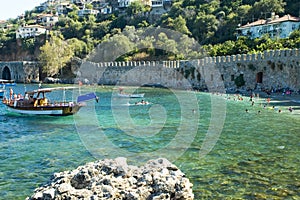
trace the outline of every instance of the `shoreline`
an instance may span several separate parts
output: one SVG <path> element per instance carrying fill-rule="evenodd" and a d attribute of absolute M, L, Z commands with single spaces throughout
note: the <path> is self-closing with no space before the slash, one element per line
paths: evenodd
<path fill-rule="evenodd" d="M 278 93 L 273 93 L 269 94 L 269 95 L 263 92 L 256 92 L 258 93 L 253 93 L 254 95 L 251 102 L 251 98 L 250 94 L 241 93 L 235 94 L 226 94 L 227 96 L 227 100 L 229 100 L 233 97 L 235 101 L 249 101 L 249 107 L 255 107 L 255 110 L 259 112 L 260 111 L 256 109 L 260 107 L 261 107 L 262 110 L 267 109 L 276 111 L 276 113 L 285 113 L 295 115 L 300 115 L 300 94 L 283 95 Z M 289 108 L 293 109 L 290 112 Z M 253 109 L 251 109 L 246 110 L 249 111 Z M 252 102 L 254 102 L 253 106 Z M 241 99 L 238 98 L 241 97 Z"/>

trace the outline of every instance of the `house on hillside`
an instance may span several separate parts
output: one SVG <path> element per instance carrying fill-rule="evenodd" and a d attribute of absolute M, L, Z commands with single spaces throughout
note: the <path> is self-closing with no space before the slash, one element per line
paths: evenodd
<path fill-rule="evenodd" d="M 79 9 L 83 9 L 86 2 L 85 0 L 71 0 L 71 3 L 76 5 L 76 7 L 77 5 Z"/>
<path fill-rule="evenodd" d="M 245 25 L 241 26 L 237 29 L 237 37 L 242 36 L 247 36 L 253 39 L 255 38 L 259 38 L 263 35 L 268 33 L 271 38 L 285 38 L 289 37 L 290 33 L 298 29 L 300 29 L 300 18 L 298 17 L 294 17 L 290 15 L 289 14 L 282 17 L 280 17 L 274 13 L 273 12 L 271 18 L 266 19 L 261 19 Z"/>
<path fill-rule="evenodd" d="M 151 0 L 151 14 L 154 15 L 161 15 L 167 12 L 171 9 L 172 4 L 172 0 Z"/>
<path fill-rule="evenodd" d="M 58 15 L 64 15 L 68 14 L 68 11 L 71 10 L 72 10 L 72 6 L 70 2 L 62 2 L 58 4 L 57 4 L 55 8 Z"/>
<path fill-rule="evenodd" d="M 41 15 L 37 15 L 36 22 L 38 24 L 42 25 L 46 27 L 51 27 L 55 25 L 59 20 L 59 17 L 55 15 L 51 14 L 39 14 Z"/>
<path fill-rule="evenodd" d="M 9 22 L 5 20 L 0 20 L 0 30 L 4 31 L 8 30 L 14 26 L 11 24 L 9 24 Z"/>
<path fill-rule="evenodd" d="M 39 36 L 43 34 L 46 34 L 47 32 L 46 28 L 42 27 L 44 26 L 36 25 L 26 25 L 28 26 L 23 26 L 19 27 L 16 31 L 16 37 L 17 39 L 22 38 L 27 38 Z"/>
<path fill-rule="evenodd" d="M 39 12 L 42 12 L 46 10 L 50 7 L 55 5 L 56 4 L 60 2 L 57 0 L 48 0 L 42 3 L 38 6 L 36 6 L 36 10 Z"/>
<path fill-rule="evenodd" d="M 106 14 L 111 14 L 113 11 L 112 6 L 111 6 L 107 3 L 108 4 L 103 4 L 100 8 L 96 8 L 100 11 L 100 13 L 105 15 Z"/>
<path fill-rule="evenodd" d="M 118 8 L 121 9 L 127 8 L 133 1 L 136 1 L 134 0 L 118 0 Z"/>
<path fill-rule="evenodd" d="M 172 0 L 141 0 L 142 3 L 147 6 L 151 7 L 151 14 L 155 14 L 160 15 L 169 11 L 172 5 Z M 137 1 L 135 0 L 118 0 L 118 9 L 124 9 L 128 7 L 132 2 Z M 115 8 L 112 9 L 116 10 Z"/>
<path fill-rule="evenodd" d="M 90 15 L 95 15 L 95 16 L 99 14 L 100 12 L 97 10 L 92 9 L 88 9 L 84 8 L 85 9 L 78 10 L 77 14 L 78 14 L 79 17 L 82 17 Z"/>

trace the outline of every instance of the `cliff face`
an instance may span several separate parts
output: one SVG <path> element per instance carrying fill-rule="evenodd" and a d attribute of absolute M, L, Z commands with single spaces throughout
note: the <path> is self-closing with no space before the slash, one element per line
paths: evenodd
<path fill-rule="evenodd" d="M 0 61 L 37 61 L 37 59 L 40 53 L 40 48 L 45 42 L 45 36 L 39 36 L 41 37 L 32 38 L 26 39 L 28 40 L 22 39 L 18 39 L 15 41 L 7 43 L 4 47 L 0 49 Z M 29 42 L 34 42 L 29 46 L 31 47 L 28 47 Z"/>

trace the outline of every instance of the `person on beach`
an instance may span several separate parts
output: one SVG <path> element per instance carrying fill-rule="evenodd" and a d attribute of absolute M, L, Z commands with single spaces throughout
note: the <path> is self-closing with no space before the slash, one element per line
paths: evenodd
<path fill-rule="evenodd" d="M 288 109 L 291 113 L 293 111 L 292 107 L 289 107 Z"/>

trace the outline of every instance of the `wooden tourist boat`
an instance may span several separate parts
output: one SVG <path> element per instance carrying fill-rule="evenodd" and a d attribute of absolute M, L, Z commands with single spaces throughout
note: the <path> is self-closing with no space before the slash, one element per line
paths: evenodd
<path fill-rule="evenodd" d="M 17 113 L 21 114 L 44 115 L 59 115 L 63 116 L 68 115 L 72 115 L 78 112 L 81 107 L 85 105 L 83 102 L 88 100 L 95 99 L 98 101 L 98 97 L 93 93 L 82 95 L 77 97 L 77 102 L 69 101 L 65 100 L 65 90 L 76 89 L 73 87 L 59 87 L 55 88 L 47 88 L 39 89 L 31 91 L 25 93 L 24 97 L 20 96 L 16 97 L 3 98 L 3 102 L 7 107 L 9 112 Z M 51 102 L 46 96 L 46 94 L 55 90 L 63 90 L 63 98 L 61 102 Z"/>

